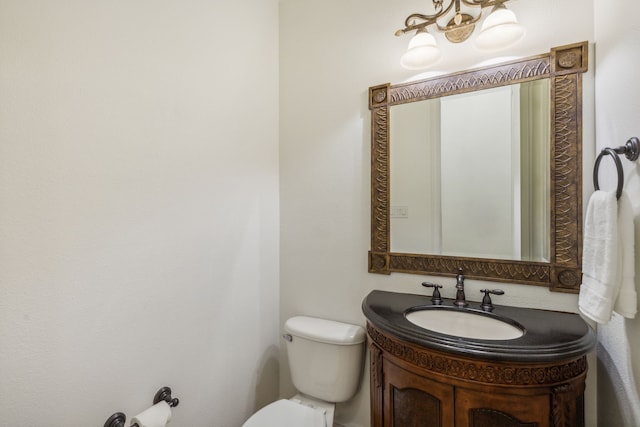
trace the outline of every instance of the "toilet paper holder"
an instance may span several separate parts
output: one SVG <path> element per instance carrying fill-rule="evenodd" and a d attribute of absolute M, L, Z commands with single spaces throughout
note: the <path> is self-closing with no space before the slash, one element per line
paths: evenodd
<path fill-rule="evenodd" d="M 170 407 L 174 407 L 178 406 L 179 402 L 179 398 L 172 398 L 171 393 L 171 388 L 165 386 L 160 389 L 155 395 L 153 401 L 154 405 L 164 400 Z M 125 427 L 126 417 L 124 413 L 118 412 L 110 416 L 105 423 L 103 427 Z M 129 427 L 139 427 L 136 423 Z"/>

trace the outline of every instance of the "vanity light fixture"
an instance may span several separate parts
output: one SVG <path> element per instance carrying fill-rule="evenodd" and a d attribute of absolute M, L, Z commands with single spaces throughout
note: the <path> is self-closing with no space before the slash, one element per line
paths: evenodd
<path fill-rule="evenodd" d="M 417 30 L 415 36 L 410 40 L 407 52 L 404 53 L 401 58 L 401 64 L 404 68 L 411 69 L 423 69 L 435 63 L 441 57 L 441 52 L 436 43 L 434 36 L 429 33 L 425 27 L 424 27 Z"/>
<path fill-rule="evenodd" d="M 474 31 L 476 23 L 482 19 L 484 9 L 491 7 L 491 11 L 482 23 L 480 33 L 475 41 L 475 45 L 478 49 L 492 51 L 506 48 L 518 42 L 524 37 L 525 31 L 524 27 L 518 23 L 515 14 L 503 4 L 510 0 L 431 0 L 435 11 L 433 14 L 425 14 L 415 13 L 407 17 L 405 21 L 405 28 L 399 30 L 394 34 L 398 36 L 415 31 L 414 37 L 410 40 L 408 49 L 401 59 L 401 65 L 408 69 L 424 69 L 437 62 L 441 55 L 440 50 L 437 46 L 435 38 L 428 32 L 427 26 L 443 33 L 451 43 L 461 43 L 468 39 Z M 462 10 L 462 5 L 472 8 L 480 8 L 476 16 Z M 445 25 L 440 24 L 446 21 Z"/>

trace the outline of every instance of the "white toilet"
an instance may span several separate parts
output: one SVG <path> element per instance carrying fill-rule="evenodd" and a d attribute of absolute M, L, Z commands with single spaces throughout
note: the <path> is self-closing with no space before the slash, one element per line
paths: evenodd
<path fill-rule="evenodd" d="M 365 335 L 364 329 L 359 326 L 328 320 L 298 315 L 287 320 L 285 324 L 285 337 L 292 381 L 299 393 L 290 399 L 282 399 L 268 405 L 254 414 L 244 423 L 242 427 L 332 427 L 335 407 L 335 403 L 347 401 L 356 393 L 362 369 Z"/>

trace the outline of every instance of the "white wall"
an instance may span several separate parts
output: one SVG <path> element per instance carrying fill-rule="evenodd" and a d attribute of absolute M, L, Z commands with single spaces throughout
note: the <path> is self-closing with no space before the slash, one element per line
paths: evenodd
<path fill-rule="evenodd" d="M 442 207 L 442 255 L 507 259 L 519 259 L 519 236 L 515 234 L 516 213 L 520 204 L 514 189 L 519 186 L 519 180 L 514 182 L 513 177 L 520 177 L 519 168 L 519 132 L 514 132 L 514 124 L 519 125 L 519 110 L 512 111 L 512 87 L 500 87 L 476 93 L 467 93 L 443 98 L 441 104 L 442 124 L 441 162 L 444 166 L 441 171 Z"/>
<path fill-rule="evenodd" d="M 288 317 L 299 313 L 364 324 L 360 306 L 363 298 L 373 289 L 423 293 L 420 284 L 426 276 L 395 274 L 388 276 L 367 273 L 367 253 L 370 241 L 370 116 L 367 105 L 367 87 L 388 82 L 397 83 L 413 76 L 399 66 L 399 59 L 408 44 L 408 37 L 398 38 L 392 36 L 410 13 L 422 10 L 425 1 L 352 0 L 316 1 L 281 0 L 280 12 L 281 139 L 280 144 L 281 184 L 281 323 Z M 516 53 L 528 55 L 541 53 L 554 46 L 593 39 L 593 2 L 580 0 L 511 1 L 528 34 Z M 500 303 L 572 311 L 578 310 L 576 295 L 552 293 L 541 287 L 500 284 L 506 292 Z M 337 420 L 346 426 L 369 426 L 369 403 L 368 380 L 366 375 L 361 390 L 351 403 L 339 406 Z M 458 46 L 437 67 L 444 71 L 470 66 L 485 58 Z M 584 143 L 587 152 L 593 152 L 590 81 L 588 76 L 584 85 L 587 98 Z M 587 391 L 589 425 L 595 425 L 595 388 L 589 384 Z M 293 393 L 285 360 L 281 367 L 281 392 L 284 397 Z M 445 285 L 443 296 L 454 296 L 454 282 L 439 278 L 431 278 Z M 478 295 L 483 282 L 468 280 L 468 295 Z M 451 45 L 446 45 L 444 55 L 449 54 Z"/>
<path fill-rule="evenodd" d="M 115 410 L 132 415 L 145 408 L 158 387 L 169 384 L 182 402 L 173 414 L 176 426 L 240 425 L 253 409 L 276 397 L 279 294 L 281 299 L 280 322 L 294 314 L 303 313 L 364 324 L 359 303 L 372 288 L 420 293 L 421 276 L 368 274 L 366 253 L 369 247 L 369 119 L 367 87 L 385 82 L 398 82 L 413 76 L 397 63 L 409 39 L 392 37 L 407 15 L 422 10 L 423 0 L 391 2 L 385 0 L 311 1 L 280 0 L 281 148 L 277 159 L 278 58 L 276 1 L 247 0 L 221 3 L 201 0 L 108 2 L 69 0 L 0 0 L 0 374 L 0 412 L 7 426 L 99 426 Z M 517 50 L 523 55 L 536 54 L 552 46 L 593 39 L 593 1 L 545 0 L 510 2 L 530 33 Z M 501 285 L 507 292 L 502 303 L 575 311 L 576 296 L 550 293 L 544 288 Z M 352 427 L 369 425 L 367 377 L 353 402 L 339 407 L 338 420 Z M 456 45 L 437 67 L 445 72 L 470 66 L 485 58 Z M 587 184 L 593 156 L 590 120 L 585 120 L 585 172 Z M 611 101 L 606 106 L 623 114 L 625 126 L 632 127 L 638 112 Z M 283 396 L 292 392 L 285 362 L 280 369 Z M 633 42 L 638 33 L 624 34 L 623 26 L 611 33 Z M 469 295 L 477 294 L 483 282 L 468 281 Z M 281 211 L 278 215 L 278 160 L 280 164 Z M 616 20 L 597 19 L 600 32 Z M 610 128 L 623 135 L 616 118 L 612 113 Z M 634 0 L 615 0 L 629 10 Z M 587 388 L 588 399 L 595 400 L 593 388 Z"/>
<path fill-rule="evenodd" d="M 605 147 L 616 147 L 624 144 L 630 136 L 640 137 L 640 83 L 637 70 L 640 66 L 640 30 L 634 17 L 640 15 L 640 3 L 636 0 L 595 1 L 596 68 L 596 141 L 598 151 Z M 629 320 L 616 315 L 608 325 L 598 327 L 598 416 L 601 426 L 634 427 L 640 425 L 640 399 L 637 391 L 640 380 L 640 317 Z M 622 157 L 622 163 L 625 170 L 625 189 L 633 203 L 635 216 L 635 234 L 636 288 L 640 289 L 640 216 L 640 167 L 638 162 L 632 163 Z M 603 189 L 613 189 L 617 186 L 615 169 L 610 159 L 602 159 L 598 181 Z M 592 168 L 585 168 L 585 172 L 591 172 Z"/>
<path fill-rule="evenodd" d="M 394 143 L 389 146 L 390 178 L 390 226 L 394 231 L 390 237 L 390 249 L 395 252 L 416 253 L 440 253 L 441 249 L 440 166 L 441 103 L 439 99 L 422 102 L 408 103 L 396 106 L 389 111 L 389 134 Z"/>
<path fill-rule="evenodd" d="M 112 412 L 123 411 L 130 417 L 148 407 L 156 390 L 169 384 L 182 403 L 174 411 L 173 426 L 238 426 L 257 407 L 277 397 L 278 367 L 278 80 L 277 1 L 247 0 L 220 3 L 202 0 L 164 1 L 0 0 L 0 397 L 2 426 L 101 426 Z"/>

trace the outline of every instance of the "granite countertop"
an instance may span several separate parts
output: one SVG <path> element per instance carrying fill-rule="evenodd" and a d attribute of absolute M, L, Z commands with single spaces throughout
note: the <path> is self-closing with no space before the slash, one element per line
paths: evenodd
<path fill-rule="evenodd" d="M 444 298 L 441 306 L 433 306 L 430 296 L 382 291 L 374 290 L 364 299 L 362 305 L 363 312 L 369 323 L 377 329 L 400 339 L 428 348 L 455 354 L 493 360 L 527 362 L 555 362 L 583 356 L 595 348 L 596 339 L 594 331 L 579 315 L 572 313 L 495 305 L 492 312 L 483 312 L 480 308 L 480 303 L 469 302 L 469 308 L 453 308 L 453 300 Z M 522 337 L 506 340 L 489 340 L 470 338 L 461 338 L 424 329 L 407 320 L 405 314 L 420 307 L 473 311 L 477 314 L 505 319 L 522 326 L 524 333 Z"/>

